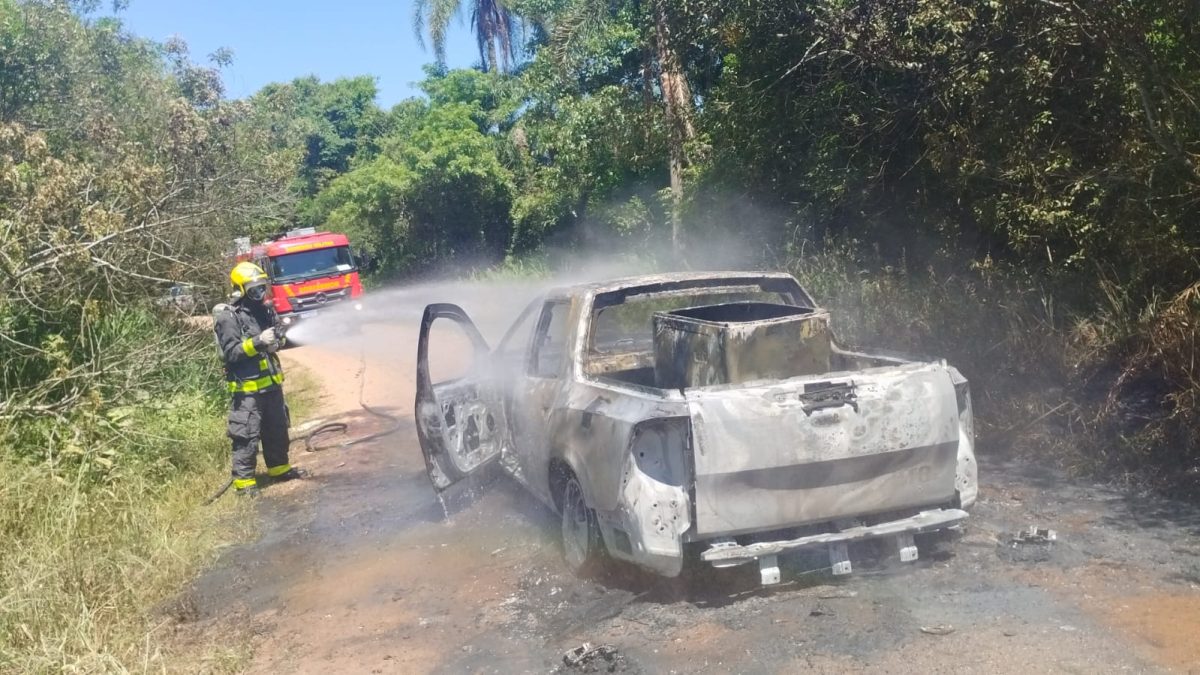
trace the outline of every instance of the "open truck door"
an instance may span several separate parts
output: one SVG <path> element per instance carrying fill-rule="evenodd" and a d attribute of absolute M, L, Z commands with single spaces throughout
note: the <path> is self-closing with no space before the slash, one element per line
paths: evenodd
<path fill-rule="evenodd" d="M 489 465 L 499 457 L 507 427 L 503 407 L 494 378 L 488 345 L 466 313 L 458 306 L 451 304 L 431 304 L 426 307 L 420 327 L 417 362 L 415 417 L 419 440 L 431 481 L 439 492 Z M 430 352 L 431 342 L 435 343 L 440 356 L 463 358 L 469 356 L 473 361 L 463 374 L 436 382 L 431 372 Z M 440 318 L 458 330 L 444 336 L 431 337 L 431 329 Z"/>

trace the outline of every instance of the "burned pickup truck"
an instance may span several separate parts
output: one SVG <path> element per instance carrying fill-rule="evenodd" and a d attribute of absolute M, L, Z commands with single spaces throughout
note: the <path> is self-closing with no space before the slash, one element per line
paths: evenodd
<path fill-rule="evenodd" d="M 560 515 L 565 559 L 578 572 L 607 554 L 669 576 L 678 575 L 687 551 L 718 568 L 757 562 L 763 583 L 779 582 L 778 556 L 804 549 L 827 549 L 833 574 L 851 573 L 850 543 L 878 539 L 906 561 L 919 557 L 913 534 L 954 527 L 963 521 L 977 494 L 971 402 L 967 379 L 943 361 L 925 361 L 849 351 L 835 342 L 828 316 L 792 276 L 780 273 L 724 272 L 648 276 L 560 288 L 529 304 L 493 351 L 461 308 L 447 304 L 430 304 L 424 312 L 418 349 L 416 418 L 420 442 L 433 486 L 439 491 L 495 462 Z M 430 369 L 431 327 L 442 319 L 459 328 L 474 351 L 473 365 L 462 376 L 434 383 Z"/>

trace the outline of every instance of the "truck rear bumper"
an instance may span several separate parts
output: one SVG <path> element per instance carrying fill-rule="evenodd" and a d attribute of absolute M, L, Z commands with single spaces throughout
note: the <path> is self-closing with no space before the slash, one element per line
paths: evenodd
<path fill-rule="evenodd" d="M 819 546 L 844 545 L 853 542 L 900 535 L 909 535 L 942 529 L 959 524 L 968 517 L 967 512 L 959 509 L 936 509 L 921 512 L 911 517 L 876 524 L 849 528 L 838 532 L 817 534 L 789 540 L 758 542 L 742 545 L 728 540 L 714 543 L 700 555 L 703 560 L 720 567 L 738 565 L 771 556 Z"/>

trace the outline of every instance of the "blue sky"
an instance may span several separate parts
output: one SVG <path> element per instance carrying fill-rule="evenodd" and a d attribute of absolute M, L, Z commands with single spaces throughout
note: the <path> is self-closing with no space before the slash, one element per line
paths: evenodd
<path fill-rule="evenodd" d="M 340 0 L 336 2 L 308 0 L 131 0 L 127 9 L 117 15 L 135 35 L 161 41 L 175 34 L 187 41 L 195 61 L 206 62 L 206 56 L 222 46 L 234 50 L 234 63 L 222 72 L 229 98 L 239 98 L 253 93 L 266 84 L 315 73 L 323 82 L 346 76 L 369 75 L 377 77 L 379 104 L 386 108 L 407 97 L 420 94 L 411 84 L 423 79 L 422 65 L 435 60 L 431 49 L 423 49 L 417 44 L 412 25 L 412 0 Z M 456 19 L 450 27 L 446 58 L 450 67 L 469 67 L 478 63 L 478 50 L 466 22 Z"/>

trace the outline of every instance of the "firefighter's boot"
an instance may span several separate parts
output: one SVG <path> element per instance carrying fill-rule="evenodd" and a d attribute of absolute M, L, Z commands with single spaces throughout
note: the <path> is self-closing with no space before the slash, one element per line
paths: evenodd
<path fill-rule="evenodd" d="M 279 483 L 293 480 L 307 478 L 310 473 L 304 470 L 292 467 L 288 467 L 285 471 L 271 476 L 272 482 Z"/>
<path fill-rule="evenodd" d="M 258 498 L 261 493 L 260 487 L 257 484 L 235 490 L 236 494 L 240 497 L 251 498 Z"/>

